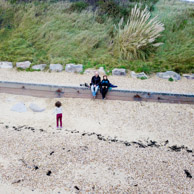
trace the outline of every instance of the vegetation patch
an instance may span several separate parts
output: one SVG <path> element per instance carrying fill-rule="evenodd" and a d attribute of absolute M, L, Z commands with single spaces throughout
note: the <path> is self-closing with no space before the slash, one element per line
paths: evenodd
<path fill-rule="evenodd" d="M 72 3 L 70 7 L 69 6 L 69 11 L 73 12 L 76 11 L 80 12 L 86 9 L 89 5 L 87 2 L 81 1 L 77 1 L 79 2 Z"/>
<path fill-rule="evenodd" d="M 175 80 L 173 78 L 169 78 L 169 79 L 167 80 L 171 82 Z"/>
<path fill-rule="evenodd" d="M 194 46 L 193 30 L 194 22 L 194 4 L 189 4 L 177 0 L 173 1 L 164 0 L 154 1 L 149 0 L 109 1 L 92 1 L 94 0 L 72 2 L 66 1 L 16 1 L 11 3 L 8 1 L 0 0 L 0 61 L 10 61 L 14 62 L 23 61 L 30 61 L 34 64 L 46 64 L 57 63 L 64 64 L 71 63 L 82 64 L 86 67 L 92 68 L 96 68 L 100 65 L 104 67 L 107 72 L 115 68 L 123 68 L 138 72 L 150 73 L 171 70 L 180 73 L 194 73 L 194 58 L 193 54 Z M 136 3 L 141 14 L 147 4 L 147 11 L 150 11 L 150 19 L 148 22 L 158 15 L 157 20 L 164 25 L 165 30 L 160 32 L 161 36 L 155 36 L 155 42 L 147 35 L 145 26 L 142 26 L 141 30 L 136 27 L 140 26 L 137 19 L 132 18 L 131 10 L 135 7 Z M 147 37 L 146 41 L 150 40 L 150 44 L 143 44 L 140 39 Z M 130 24 L 131 21 L 137 22 L 137 26 Z M 114 28 L 115 25 L 120 27 L 120 32 Z M 132 30 L 129 34 L 127 28 Z M 119 23 L 123 17 L 122 24 Z M 133 31 L 132 26 L 137 29 Z M 137 36 L 132 35 L 133 33 Z"/>

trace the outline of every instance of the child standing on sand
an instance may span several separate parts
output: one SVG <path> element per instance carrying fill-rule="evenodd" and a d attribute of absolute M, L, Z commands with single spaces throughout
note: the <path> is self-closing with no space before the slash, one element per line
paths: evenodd
<path fill-rule="evenodd" d="M 57 101 L 55 104 L 56 108 L 55 111 L 56 115 L 56 119 L 57 129 L 59 129 L 59 120 L 60 122 L 60 128 L 62 128 L 62 106 L 61 108 L 62 104 L 60 101 Z"/>

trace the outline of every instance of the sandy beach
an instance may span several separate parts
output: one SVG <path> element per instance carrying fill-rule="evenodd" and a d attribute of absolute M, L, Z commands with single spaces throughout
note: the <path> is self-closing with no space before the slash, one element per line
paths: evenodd
<path fill-rule="evenodd" d="M 194 134 L 194 106 L 186 104 L 177 104 L 113 101 L 103 100 L 60 98 L 63 105 L 63 130 L 57 130 L 55 124 L 55 115 L 53 114 L 54 104 L 58 99 L 38 98 L 26 96 L 19 96 L 0 93 L 0 100 L 0 171 L 0 193 L 22 193 L 26 194 L 35 193 L 63 193 L 174 193 L 182 193 L 191 194 L 194 190 L 193 178 L 194 174 L 193 162 Z M 36 83 L 44 83 L 66 85 L 76 85 L 90 81 L 91 75 L 81 75 L 62 73 L 28 72 L 17 72 L 13 70 L 0 70 L 0 80 Z M 138 80 L 127 77 L 118 77 L 110 76 L 111 82 L 124 89 L 163 91 L 182 93 L 194 93 L 194 81 L 183 79 L 177 82 L 171 82 L 154 77 L 147 80 Z M 20 102 L 24 103 L 27 108 L 27 112 L 21 113 L 11 111 L 12 106 Z M 33 103 L 45 108 L 44 112 L 33 112 L 28 106 Z"/>

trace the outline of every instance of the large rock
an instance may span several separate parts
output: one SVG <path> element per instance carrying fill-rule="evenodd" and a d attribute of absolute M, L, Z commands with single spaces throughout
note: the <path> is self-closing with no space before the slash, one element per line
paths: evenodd
<path fill-rule="evenodd" d="M 38 64 L 40 65 L 36 65 L 32 66 L 33 71 L 34 70 L 38 70 L 43 71 L 45 69 L 46 65 L 47 64 Z"/>
<path fill-rule="evenodd" d="M 106 74 L 105 69 L 104 71 L 104 67 L 100 67 L 98 70 L 89 68 L 90 69 L 86 69 L 84 72 L 84 74 L 93 74 L 94 76 L 95 72 L 98 72 L 100 74 Z"/>
<path fill-rule="evenodd" d="M 130 74 L 132 78 L 141 78 L 139 79 L 143 78 L 148 79 L 148 77 L 144 72 L 138 73 L 133 72 L 135 71 L 131 71 Z"/>
<path fill-rule="evenodd" d="M 0 68 L 5 69 L 9 69 L 13 68 L 13 66 L 12 62 L 2 61 L 4 62 L 0 62 Z"/>
<path fill-rule="evenodd" d="M 171 71 L 168 71 L 164 72 L 160 72 L 156 74 L 159 78 L 166 79 L 172 78 L 174 80 L 180 80 L 181 78 L 181 77 L 178 73 Z"/>
<path fill-rule="evenodd" d="M 14 105 L 11 109 L 11 111 L 22 113 L 23 112 L 27 112 L 27 109 L 24 103 L 18 103 Z"/>
<path fill-rule="evenodd" d="M 100 67 L 98 70 L 99 74 L 104 74 L 105 76 L 106 73 L 104 69 L 104 67 Z"/>
<path fill-rule="evenodd" d="M 37 105 L 38 104 L 31 103 L 29 107 L 33 112 L 42 112 L 46 109 L 44 108 L 42 108 Z"/>
<path fill-rule="evenodd" d="M 60 64 L 50 64 L 49 70 L 50 69 L 52 71 L 61 72 L 63 70 L 63 66 Z"/>
<path fill-rule="evenodd" d="M 65 71 L 68 72 L 79 73 L 83 71 L 83 65 L 81 64 L 76 65 L 74 64 L 66 64 Z"/>
<path fill-rule="evenodd" d="M 30 67 L 31 63 L 30 61 L 26 61 L 22 62 L 17 62 L 16 65 L 17 68 L 26 69 Z"/>
<path fill-rule="evenodd" d="M 94 74 L 97 70 L 90 68 L 88 70 L 87 68 L 84 72 L 84 74 Z"/>
<path fill-rule="evenodd" d="M 188 79 L 194 79 L 194 74 L 189 75 L 191 74 L 183 74 L 183 78 L 184 77 Z"/>
<path fill-rule="evenodd" d="M 126 69 L 121 68 L 119 69 L 120 68 L 116 68 L 112 70 L 112 75 L 121 76 L 125 76 L 126 74 Z"/>

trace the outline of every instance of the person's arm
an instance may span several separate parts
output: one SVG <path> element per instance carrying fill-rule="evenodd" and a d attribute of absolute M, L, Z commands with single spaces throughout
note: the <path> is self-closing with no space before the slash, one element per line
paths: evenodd
<path fill-rule="evenodd" d="M 109 86 L 109 87 L 114 88 L 119 87 L 110 83 Z"/>
<path fill-rule="evenodd" d="M 110 83 L 108 79 L 108 89 L 110 87 Z"/>
<path fill-rule="evenodd" d="M 99 86 L 101 89 L 102 85 L 102 81 L 100 81 Z"/>
<path fill-rule="evenodd" d="M 101 79 L 100 76 L 96 85 L 99 86 L 101 82 Z"/>
<path fill-rule="evenodd" d="M 91 85 L 92 85 L 96 84 L 94 82 L 94 77 L 92 77 L 91 81 Z"/>

